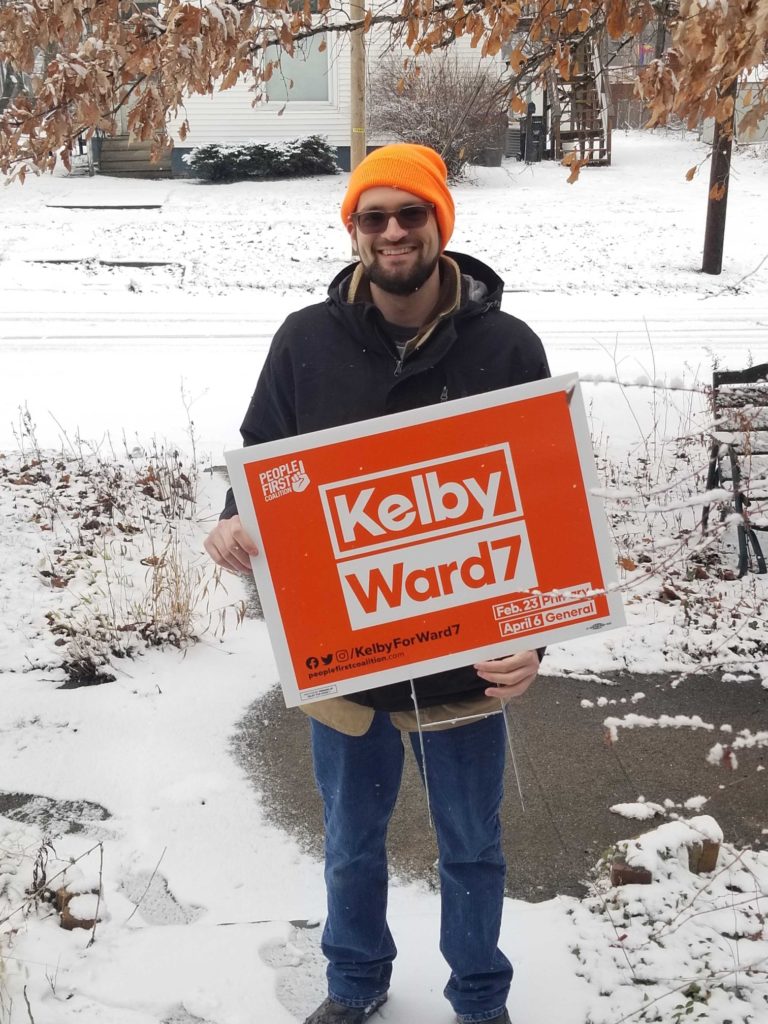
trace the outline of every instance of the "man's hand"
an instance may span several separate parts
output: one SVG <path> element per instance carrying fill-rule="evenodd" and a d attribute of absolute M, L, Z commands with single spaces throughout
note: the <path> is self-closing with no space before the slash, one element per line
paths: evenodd
<path fill-rule="evenodd" d="M 251 573 L 249 555 L 257 555 L 259 549 L 243 528 L 239 515 L 219 521 L 204 542 L 204 549 L 216 564 L 237 573 Z"/>
<path fill-rule="evenodd" d="M 515 654 L 505 658 L 477 663 L 474 666 L 480 678 L 494 685 L 484 691 L 487 696 L 500 698 L 505 701 L 511 698 L 521 696 L 535 679 L 540 665 L 538 654 L 533 650 Z"/>

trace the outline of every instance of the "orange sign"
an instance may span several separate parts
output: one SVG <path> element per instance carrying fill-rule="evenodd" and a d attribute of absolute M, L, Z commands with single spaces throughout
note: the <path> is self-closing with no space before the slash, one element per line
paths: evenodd
<path fill-rule="evenodd" d="M 261 550 L 252 563 L 288 706 L 362 690 L 578 636 L 624 623 L 620 598 L 605 587 L 615 579 L 603 509 L 589 491 L 597 486 L 588 428 L 576 377 L 571 375 L 229 452 L 226 457 L 241 519 Z"/>

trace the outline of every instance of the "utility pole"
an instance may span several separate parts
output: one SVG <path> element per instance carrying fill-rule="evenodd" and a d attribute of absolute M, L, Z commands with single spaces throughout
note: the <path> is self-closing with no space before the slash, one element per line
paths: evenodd
<path fill-rule="evenodd" d="M 729 117 L 721 124 L 716 121 L 715 125 L 709 187 L 709 193 L 702 268 L 703 273 L 718 275 L 722 270 L 726 213 L 730 173 L 732 144 L 735 121 L 735 108 L 738 85 L 736 77 L 725 95 L 733 99 L 733 108 Z"/>
<path fill-rule="evenodd" d="M 350 169 L 354 170 L 366 155 L 365 104 L 365 42 L 364 31 L 362 27 L 350 33 L 350 51 L 351 71 L 350 75 L 351 97 L 350 115 L 351 119 Z M 350 0 L 350 17 L 353 22 L 362 21 L 366 15 L 365 0 Z"/>
<path fill-rule="evenodd" d="M 665 48 L 666 34 L 667 0 L 661 0 L 658 10 L 657 17 L 655 49 L 655 59 L 660 60 L 663 56 Z"/>

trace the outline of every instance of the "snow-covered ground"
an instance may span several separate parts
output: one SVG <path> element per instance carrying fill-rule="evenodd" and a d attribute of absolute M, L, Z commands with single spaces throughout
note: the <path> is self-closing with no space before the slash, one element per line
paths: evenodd
<path fill-rule="evenodd" d="M 283 1024 L 301 1019 L 324 994 L 316 926 L 324 911 L 321 868 L 271 825 L 228 747 L 244 709 L 276 682 L 264 626 L 251 618 L 235 629 L 240 583 L 209 587 L 208 630 L 194 647 L 148 648 L 140 658 L 110 658 L 111 684 L 61 691 L 63 657 L 79 640 L 62 631 L 62 621 L 94 622 L 91 653 L 110 624 L 139 618 L 172 538 L 199 594 L 209 582 L 199 543 L 223 496 L 219 477 L 202 477 L 195 521 L 132 532 L 147 510 L 112 505 L 121 482 L 98 475 L 118 457 L 152 491 L 153 442 L 190 449 L 191 418 L 201 466 L 237 443 L 237 427 L 274 328 L 288 311 L 321 297 L 326 283 L 350 257 L 337 211 L 346 180 L 341 177 L 234 185 L 52 177 L 3 190 L 0 212 L 0 513 L 0 799 L 9 817 L 0 817 L 0 1022 L 44 1024 Z M 505 308 L 529 321 L 545 341 L 554 372 L 581 372 L 627 600 L 628 629 L 549 650 L 548 671 L 592 674 L 629 665 L 636 671 L 689 671 L 706 660 L 737 674 L 768 679 L 765 663 L 768 594 L 762 579 L 723 580 L 712 566 L 690 573 L 708 420 L 704 389 L 714 365 L 738 368 L 768 358 L 768 265 L 767 256 L 768 162 L 739 156 L 729 203 L 724 275 L 716 279 L 699 274 L 706 196 L 706 168 L 689 184 L 684 172 L 705 155 L 694 140 L 618 134 L 613 168 L 587 170 L 573 187 L 555 165 L 482 169 L 455 190 L 459 217 L 452 247 L 484 258 L 506 279 Z M 715 875 L 689 873 L 683 824 L 669 821 L 628 855 L 654 869 L 654 885 L 611 890 L 603 880 L 588 899 L 506 904 L 503 941 L 518 970 L 509 1009 L 516 1024 L 617 1024 L 625 1020 L 768 1022 L 765 981 L 768 951 L 761 915 L 768 897 L 768 855 L 722 847 Z M 400 950 L 393 996 L 380 1015 L 391 1024 L 440 1024 L 451 1017 L 441 994 L 445 969 L 437 951 L 437 897 L 414 884 L 394 885 L 391 919 Z M 35 858 L 53 891 L 65 881 L 80 916 L 101 918 L 94 932 L 61 930 L 51 904 L 29 902 Z M 766 715 L 741 745 L 757 764 Z M 62 818 L 62 801 L 83 801 L 76 832 Z M 85 542 L 77 501 L 88 506 L 95 542 Z M 716 835 L 717 826 L 704 815 L 690 822 L 698 835 Z M 147 640 L 134 630 L 119 631 L 123 649 Z M 38 797 L 31 808 L 6 798 L 14 792 Z M 54 835 L 46 866 L 38 852 L 47 833 Z M 635 714 L 612 728 L 648 726 Z"/>
<path fill-rule="evenodd" d="M 49 414 L 76 424 L 89 439 L 110 431 L 178 437 L 185 425 L 179 386 L 185 380 L 199 433 L 220 460 L 221 449 L 238 441 L 237 428 L 274 329 L 289 311 L 323 297 L 328 280 L 350 260 L 349 242 L 338 213 L 347 175 L 304 180 L 214 186 L 190 181 L 138 181 L 101 178 L 41 178 L 2 191 L 0 338 L 4 340 L 0 389 L 0 445 L 12 447 L 11 414 L 21 402 L 29 400 L 43 444 L 56 441 L 59 434 Z M 568 186 L 564 168 L 548 163 L 473 169 L 474 180 L 456 187 L 457 221 L 451 247 L 483 258 L 506 280 L 505 309 L 528 320 L 546 342 L 554 373 L 579 371 L 633 381 L 658 376 L 706 383 L 714 360 L 739 367 L 766 352 L 768 260 L 752 274 L 766 253 L 768 178 L 766 162 L 745 156 L 737 161 L 729 203 L 724 274 L 716 278 L 700 273 L 707 191 L 706 165 L 693 182 L 685 182 L 685 171 L 707 152 L 697 142 L 617 133 L 613 167 L 586 169 L 577 184 Z M 81 205 L 102 203 L 113 208 L 84 210 Z M 155 209 L 119 209 L 132 203 Z M 125 266 L 136 261 L 168 266 Z"/>

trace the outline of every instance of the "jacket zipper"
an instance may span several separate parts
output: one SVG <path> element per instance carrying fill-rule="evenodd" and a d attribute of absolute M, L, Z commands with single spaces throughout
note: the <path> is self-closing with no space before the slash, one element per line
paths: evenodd
<path fill-rule="evenodd" d="M 402 357 L 397 360 L 394 372 L 394 376 L 397 377 L 402 373 L 404 359 Z M 448 400 L 448 389 L 446 384 L 442 390 L 440 396 L 440 402 L 444 402 Z"/>

